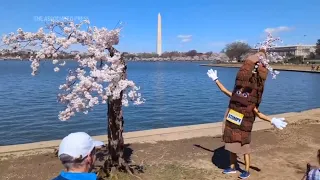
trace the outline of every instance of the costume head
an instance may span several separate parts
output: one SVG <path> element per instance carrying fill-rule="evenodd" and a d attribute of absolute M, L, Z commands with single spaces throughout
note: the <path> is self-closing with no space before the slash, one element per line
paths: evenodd
<path fill-rule="evenodd" d="M 265 54 L 261 52 L 255 54 L 248 57 L 240 68 L 238 72 L 236 77 L 235 84 L 232 97 L 230 103 L 235 103 L 242 104 L 242 106 L 257 107 L 258 107 L 261 102 L 264 89 L 264 85 L 267 78 L 268 72 L 267 68 L 261 63 L 259 59 L 261 55 L 262 56 L 265 57 Z"/>
<path fill-rule="evenodd" d="M 276 55 L 278 59 L 280 57 L 275 54 L 271 53 L 267 53 L 267 49 L 274 46 L 273 42 L 278 41 L 280 38 L 273 38 L 271 34 L 269 34 L 266 40 L 260 44 L 259 52 L 253 55 L 248 56 L 239 70 L 236 77 L 235 84 L 233 92 L 233 96 L 231 98 L 229 106 L 238 106 L 245 107 L 247 111 L 252 111 L 254 107 L 258 108 L 262 100 L 262 96 L 264 89 L 264 85 L 268 75 L 268 70 L 272 75 L 274 79 L 279 72 L 275 71 L 269 66 L 267 56 L 272 59 Z"/>

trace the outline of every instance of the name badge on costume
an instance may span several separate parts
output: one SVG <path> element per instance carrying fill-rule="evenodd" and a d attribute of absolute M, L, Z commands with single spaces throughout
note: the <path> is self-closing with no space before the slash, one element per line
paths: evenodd
<path fill-rule="evenodd" d="M 226 119 L 231 122 L 237 125 L 241 125 L 244 115 L 238 112 L 231 109 L 230 109 Z"/>

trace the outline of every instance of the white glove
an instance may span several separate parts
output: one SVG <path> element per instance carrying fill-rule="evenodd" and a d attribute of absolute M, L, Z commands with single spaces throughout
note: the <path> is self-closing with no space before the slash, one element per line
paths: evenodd
<path fill-rule="evenodd" d="M 208 69 L 207 75 L 214 81 L 216 81 L 218 78 L 217 74 L 217 70 L 214 70 L 214 72 L 211 68 L 209 71 Z"/>
<path fill-rule="evenodd" d="M 283 120 L 285 120 L 285 118 L 272 118 L 271 123 L 272 124 L 279 129 L 281 129 L 281 130 L 286 127 L 287 123 Z"/>

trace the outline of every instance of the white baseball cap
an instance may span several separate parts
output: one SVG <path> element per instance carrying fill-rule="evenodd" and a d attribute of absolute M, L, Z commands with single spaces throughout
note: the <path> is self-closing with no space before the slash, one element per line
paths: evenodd
<path fill-rule="evenodd" d="M 62 155 L 60 154 L 65 154 L 73 157 L 76 158 L 84 157 L 90 154 L 94 147 L 98 147 L 104 145 L 104 143 L 100 141 L 96 141 L 91 138 L 87 133 L 83 132 L 74 132 L 76 133 L 72 133 L 65 137 L 63 139 L 60 144 L 59 149 L 58 156 Z"/>

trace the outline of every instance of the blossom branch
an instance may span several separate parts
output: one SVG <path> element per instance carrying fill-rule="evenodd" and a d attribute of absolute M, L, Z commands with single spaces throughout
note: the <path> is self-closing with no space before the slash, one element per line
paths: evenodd
<path fill-rule="evenodd" d="M 58 94 L 58 98 L 59 102 L 66 105 L 65 110 L 61 111 L 59 115 L 59 120 L 67 120 L 78 112 L 88 113 L 95 105 L 106 102 L 109 98 L 118 99 L 123 91 L 122 102 L 126 107 L 131 100 L 135 104 L 141 104 L 145 102 L 141 95 L 137 92 L 140 88 L 137 87 L 134 82 L 127 79 L 121 79 L 121 74 L 125 67 L 120 63 L 121 55 L 113 46 L 118 44 L 120 29 L 108 30 L 105 28 L 89 27 L 90 22 L 87 20 L 78 24 L 71 21 L 57 22 L 52 22 L 44 28 L 40 28 L 37 33 L 25 32 L 21 29 L 18 29 L 17 34 L 11 33 L 3 38 L 4 44 L 8 45 L 12 44 L 17 48 L 24 48 L 29 45 L 40 45 L 35 56 L 30 56 L 32 72 L 32 75 L 35 75 L 40 65 L 40 60 L 47 58 L 53 59 L 53 64 L 59 63 L 56 59 L 61 49 L 68 49 L 73 45 L 83 45 L 91 56 L 89 57 L 82 57 L 78 54 L 73 58 L 78 64 L 75 70 L 69 71 L 65 84 L 59 85 L 62 92 Z M 88 25 L 85 30 L 81 29 L 82 25 Z M 59 68 L 55 66 L 54 71 L 58 72 Z M 21 43 L 27 43 L 27 46 L 21 46 Z M 66 62 L 62 62 L 59 66 L 64 66 Z M 61 33 L 57 33 L 56 29 L 60 29 Z"/>
<path fill-rule="evenodd" d="M 268 33 L 266 40 L 257 44 L 256 47 L 257 48 L 260 50 L 261 50 L 265 51 L 266 55 L 266 57 L 265 57 L 261 55 L 259 57 L 259 61 L 262 65 L 268 69 L 272 76 L 272 79 L 275 79 L 276 77 L 280 72 L 275 70 L 270 66 L 269 62 L 277 61 L 277 59 L 281 59 L 285 58 L 281 56 L 276 53 L 270 52 L 268 52 L 268 49 L 276 46 L 275 42 L 280 41 L 282 44 L 282 40 L 279 38 L 274 38 L 271 33 Z"/>

